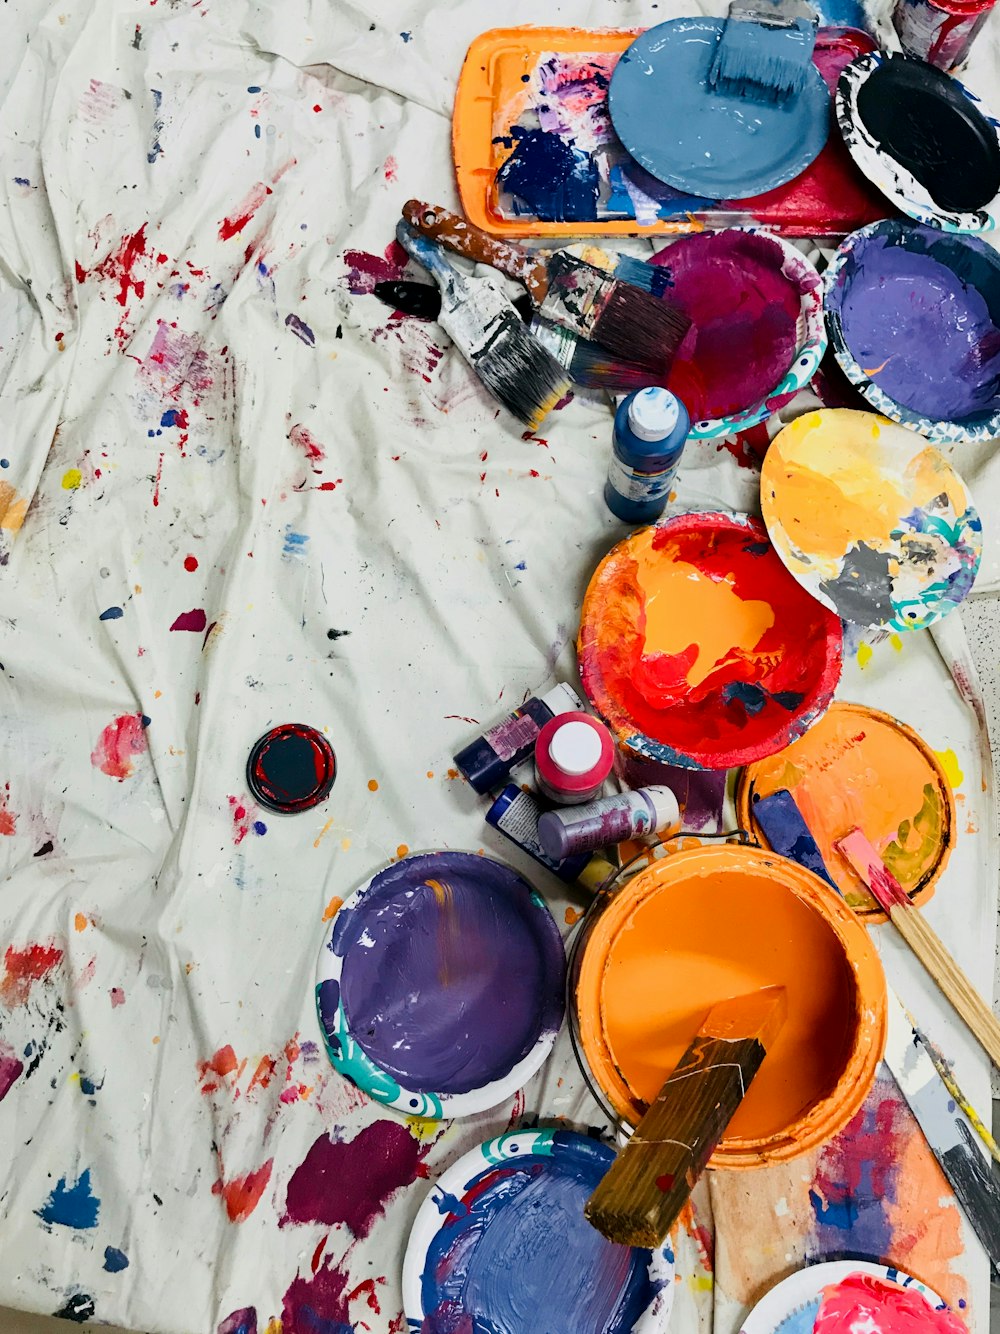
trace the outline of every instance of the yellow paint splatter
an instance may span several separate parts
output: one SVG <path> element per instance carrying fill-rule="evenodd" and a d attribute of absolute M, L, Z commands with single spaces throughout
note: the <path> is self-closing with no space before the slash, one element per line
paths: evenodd
<path fill-rule="evenodd" d="M 414 1139 L 421 1143 L 431 1142 L 442 1129 L 441 1123 L 437 1121 L 414 1116 L 407 1116 L 405 1120 L 408 1128 Z"/>
<path fill-rule="evenodd" d="M 903 644 L 901 637 L 897 634 L 893 634 L 889 636 L 889 643 L 895 652 L 902 652 Z"/>
<path fill-rule="evenodd" d="M 962 785 L 964 777 L 954 750 L 950 748 L 945 750 L 934 752 L 941 765 L 949 784 L 954 791 Z"/>
<path fill-rule="evenodd" d="M 160 1042 L 160 1038 L 158 1035 L 153 1037 L 152 1042 L 153 1045 L 158 1045 Z"/>
<path fill-rule="evenodd" d="M 273 1316 L 263 1334 L 282 1334 L 283 1328 L 281 1318 Z"/>
<path fill-rule="evenodd" d="M 567 906 L 565 910 L 564 919 L 567 925 L 573 926 L 583 916 L 582 912 L 571 906 Z"/>
<path fill-rule="evenodd" d="M 373 778 L 368 781 L 368 789 L 372 792 L 376 792 L 379 788 L 379 782 Z"/>
<path fill-rule="evenodd" d="M 331 897 L 324 911 L 322 919 L 325 922 L 330 921 L 336 915 L 343 903 L 343 899 L 338 894 Z"/>
<path fill-rule="evenodd" d="M 403 858 L 409 853 L 409 846 L 402 842 L 396 849 L 396 858 Z"/>
<path fill-rule="evenodd" d="M 868 665 L 873 655 L 873 650 L 870 644 L 863 642 L 858 646 L 857 659 L 860 668 L 863 669 Z"/>
<path fill-rule="evenodd" d="M 346 837 L 341 839 L 341 846 L 343 851 L 348 851 L 352 844 L 352 840 L 348 837 Z"/>
<path fill-rule="evenodd" d="M 313 844 L 314 848 L 318 848 L 323 838 L 333 825 L 333 819 L 329 818 L 316 838 Z"/>
<path fill-rule="evenodd" d="M 74 927 L 77 932 L 83 932 L 86 928 L 88 924 L 88 919 L 85 914 L 79 912 L 75 914 L 74 921 Z"/>
<path fill-rule="evenodd" d="M 82 474 L 80 469 L 76 468 L 71 468 L 66 471 L 63 476 L 61 482 L 62 488 L 68 490 L 74 490 L 80 487 L 82 480 Z"/>
<path fill-rule="evenodd" d="M 16 531 L 22 526 L 26 512 L 28 502 L 26 497 L 18 499 L 16 489 L 9 483 L 0 481 L 0 527 L 9 531 Z"/>
<path fill-rule="evenodd" d="M 691 1274 L 688 1279 L 688 1284 L 692 1292 L 697 1292 L 712 1291 L 714 1284 L 713 1276 L 708 1274 Z"/>

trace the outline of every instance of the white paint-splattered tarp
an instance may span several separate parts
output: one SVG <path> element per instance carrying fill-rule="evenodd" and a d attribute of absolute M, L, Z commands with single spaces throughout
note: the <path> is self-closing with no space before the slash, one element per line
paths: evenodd
<path fill-rule="evenodd" d="M 484 3 L 258 5 L 197 0 L 99 0 L 55 9 L 3 5 L 3 70 L 10 83 L 0 125 L 0 504 L 2 529 L 0 1004 L 0 1304 L 178 1334 L 284 1326 L 285 1333 L 401 1329 L 399 1271 L 407 1229 L 432 1177 L 480 1139 L 533 1116 L 600 1125 L 562 1034 L 555 1059 L 512 1106 L 440 1129 L 412 1124 L 392 1151 L 402 1185 L 374 1187 L 363 1150 L 335 1155 L 338 1197 L 306 1222 L 289 1214 L 288 1184 L 310 1155 L 390 1119 L 332 1072 L 319 1048 L 312 996 L 315 957 L 333 902 L 404 847 L 485 847 L 536 873 L 482 824 L 483 804 L 448 772 L 454 748 L 537 686 L 572 673 L 576 616 L 590 570 L 621 532 L 600 499 L 611 424 L 606 403 L 577 398 L 529 439 L 494 408 L 436 326 L 389 320 L 346 251 L 383 255 L 402 201 L 414 195 L 454 204 L 448 112 L 467 42 L 498 21 L 630 26 L 667 16 L 632 3 L 490 6 Z M 979 985 L 990 984 L 994 894 L 974 830 L 986 826 L 973 725 L 926 635 L 848 662 L 840 695 L 890 709 L 955 758 L 963 836 L 928 915 Z M 806 1160 L 778 1182 L 745 1175 L 700 1190 L 697 1217 L 680 1236 L 672 1329 L 733 1331 L 752 1296 L 820 1246 L 788 1194 L 808 1200 L 816 1163 Z M 275 818 L 249 801 L 243 774 L 249 745 L 270 725 L 291 719 L 327 728 L 340 766 L 331 801 L 306 816 Z M 934 1168 L 942 1210 L 924 1215 L 920 1191 L 893 1179 L 892 1257 L 971 1302 L 965 1315 L 985 1330 L 985 1268 Z M 970 1041 L 891 937 L 883 952 L 900 991 L 954 1058 L 964 1082 L 983 1105 L 989 1088 Z M 754 506 L 755 473 L 710 444 L 688 454 L 679 495 L 684 504 Z M 968 472 L 989 527 L 998 489 L 987 465 Z M 537 873 L 558 921 L 581 902 Z M 714 1212 L 715 1289 L 707 1256 Z"/>

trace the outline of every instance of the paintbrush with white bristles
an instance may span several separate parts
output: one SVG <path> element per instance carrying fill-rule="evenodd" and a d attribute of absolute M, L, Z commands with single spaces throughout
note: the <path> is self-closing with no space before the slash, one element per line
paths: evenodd
<path fill-rule="evenodd" d="M 486 389 L 532 431 L 570 389 L 570 379 L 556 359 L 531 336 L 511 302 L 489 279 L 464 276 L 446 260 L 439 246 L 416 232 L 401 220 L 395 232 L 403 249 L 427 269 L 441 288 L 441 309 L 437 319 L 479 378 Z"/>

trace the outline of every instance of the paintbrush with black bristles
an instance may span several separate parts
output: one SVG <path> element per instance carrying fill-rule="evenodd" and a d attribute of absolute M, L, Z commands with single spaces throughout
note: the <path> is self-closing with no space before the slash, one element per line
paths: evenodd
<path fill-rule="evenodd" d="M 411 199 L 403 207 L 403 218 L 420 233 L 465 256 L 494 267 L 523 282 L 543 318 L 601 346 L 623 360 L 639 364 L 657 373 L 659 384 L 665 381 L 675 353 L 692 323 L 688 315 L 667 301 L 619 279 L 565 252 L 558 251 L 547 260 L 515 245 L 496 240 L 450 211 Z"/>
<path fill-rule="evenodd" d="M 441 290 L 442 300 L 438 321 L 479 377 L 485 388 L 532 431 L 570 388 L 570 380 L 560 363 L 530 335 L 510 300 L 487 278 L 467 277 L 448 263 L 438 245 L 417 233 L 401 220 L 396 229 L 397 240 L 434 278 Z"/>

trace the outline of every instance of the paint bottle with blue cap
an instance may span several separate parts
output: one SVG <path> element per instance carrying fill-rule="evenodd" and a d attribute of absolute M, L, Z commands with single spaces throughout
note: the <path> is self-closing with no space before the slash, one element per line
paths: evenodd
<path fill-rule="evenodd" d="M 648 387 L 629 394 L 618 406 L 615 417 L 612 454 L 604 495 L 609 508 L 620 520 L 635 524 L 650 522 L 659 517 L 665 508 L 690 429 L 690 416 L 681 399 L 663 387 Z"/>

